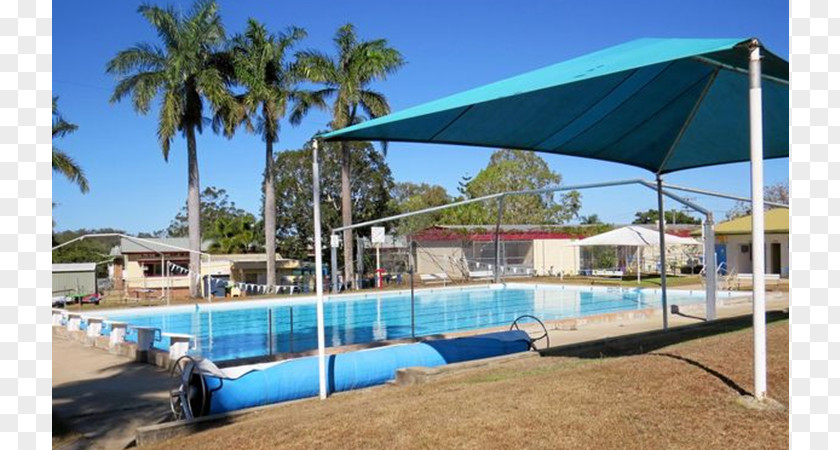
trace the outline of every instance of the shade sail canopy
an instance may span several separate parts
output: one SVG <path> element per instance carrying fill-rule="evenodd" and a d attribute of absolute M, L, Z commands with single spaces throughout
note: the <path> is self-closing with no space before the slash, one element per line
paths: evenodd
<path fill-rule="evenodd" d="M 530 150 L 619 162 L 662 173 L 703 166 L 749 160 L 748 45 L 751 39 L 639 39 L 329 133 L 321 137 L 327 140 L 372 140 L 441 143 Z M 764 158 L 786 157 L 789 153 L 788 62 L 763 49 Z"/>
<path fill-rule="evenodd" d="M 658 231 L 638 226 L 628 226 L 613 230 L 578 241 L 575 245 L 580 246 L 628 246 L 639 247 L 658 246 L 660 237 Z M 693 239 L 675 236 L 665 233 L 665 245 L 698 245 L 701 244 Z"/>

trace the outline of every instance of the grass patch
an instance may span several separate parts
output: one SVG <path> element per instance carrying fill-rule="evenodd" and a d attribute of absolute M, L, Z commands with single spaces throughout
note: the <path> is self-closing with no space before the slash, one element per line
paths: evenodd
<path fill-rule="evenodd" d="M 627 448 L 631 449 L 678 448 L 705 450 L 712 448 L 764 449 L 788 447 L 788 412 L 750 410 L 737 403 L 741 392 L 752 389 L 752 332 L 749 328 L 659 348 L 652 352 L 638 355 L 584 360 L 564 357 L 528 358 L 454 374 L 424 385 L 366 390 L 338 395 L 323 402 L 316 399 L 295 404 L 281 405 L 247 417 L 237 423 L 159 444 L 156 449 L 188 448 L 216 449 L 331 448 L 510 448 Z M 788 322 L 780 320 L 767 325 L 769 395 L 788 407 Z"/>

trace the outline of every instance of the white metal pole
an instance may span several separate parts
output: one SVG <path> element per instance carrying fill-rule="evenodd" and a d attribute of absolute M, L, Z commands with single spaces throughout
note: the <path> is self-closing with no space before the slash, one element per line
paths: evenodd
<path fill-rule="evenodd" d="M 667 292 L 667 286 L 665 233 L 664 203 L 661 177 L 657 174 L 658 212 L 659 227 L 660 257 L 661 291 L 661 296 L 663 320 L 663 329 L 667 331 L 668 327 Z"/>
<path fill-rule="evenodd" d="M 382 286 L 382 281 L 380 269 L 380 244 L 376 243 L 376 274 L 377 286 L 378 288 Z"/>
<path fill-rule="evenodd" d="M 637 284 L 640 285 L 640 271 L 641 267 L 640 258 L 640 246 L 637 246 L 636 254 L 637 270 Z"/>
<path fill-rule="evenodd" d="M 708 321 L 716 319 L 716 291 L 717 271 L 716 261 L 714 224 L 711 212 L 707 217 L 703 224 L 704 244 L 704 250 L 706 297 L 706 320 Z"/>
<path fill-rule="evenodd" d="M 758 43 L 755 39 L 750 45 L 749 72 L 749 106 L 752 218 L 753 315 L 754 329 L 754 394 L 756 399 L 763 400 L 766 396 L 766 346 L 765 313 L 765 274 L 763 168 L 762 103 L 760 48 Z"/>
<path fill-rule="evenodd" d="M 312 140 L 313 154 L 313 209 L 314 231 L 314 243 L 316 279 L 316 289 L 317 303 L 316 307 L 317 321 L 318 356 L 320 399 L 326 399 L 327 395 L 327 388 L 325 354 L 324 310 L 323 301 L 323 279 L 322 264 L 321 231 L 320 198 L 320 178 L 318 158 L 318 139 Z"/>

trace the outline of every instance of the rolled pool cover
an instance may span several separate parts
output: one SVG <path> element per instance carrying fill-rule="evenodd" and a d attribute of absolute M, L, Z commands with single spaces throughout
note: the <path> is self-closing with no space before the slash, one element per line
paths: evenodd
<path fill-rule="evenodd" d="M 382 384 L 395 378 L 397 369 L 411 367 L 435 367 L 449 364 L 528 351 L 531 346 L 531 339 L 525 331 L 514 330 L 450 339 L 434 340 L 411 344 L 398 345 L 331 355 L 327 359 L 327 373 L 328 393 L 339 392 Z M 318 357 L 313 356 L 284 361 L 280 363 L 268 365 L 242 366 L 208 372 L 202 371 L 209 402 L 205 399 L 203 411 L 193 411 L 196 416 L 221 413 L 315 396 L 319 395 Z"/>

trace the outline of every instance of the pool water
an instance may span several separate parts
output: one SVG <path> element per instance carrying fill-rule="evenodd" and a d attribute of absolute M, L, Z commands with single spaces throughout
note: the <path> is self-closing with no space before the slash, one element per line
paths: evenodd
<path fill-rule="evenodd" d="M 659 307 L 661 300 L 658 290 L 532 285 L 509 285 L 505 287 L 493 286 L 422 290 L 415 291 L 415 332 L 418 337 L 448 332 L 506 326 L 523 314 L 533 315 L 543 320 L 552 320 Z M 291 301 L 287 300 L 199 305 L 186 307 L 156 308 L 141 311 L 121 310 L 106 315 L 109 320 L 125 321 L 132 325 L 158 327 L 164 332 L 185 333 L 198 336 L 192 353 L 217 361 L 266 355 L 272 353 L 305 351 L 317 348 L 315 299 Z M 407 292 L 327 297 L 324 304 L 326 346 L 337 346 L 411 337 L 411 295 Z M 700 291 L 668 291 L 669 304 L 681 304 L 704 301 L 704 293 Z M 168 349 L 168 337 L 154 343 L 156 348 Z M 136 335 L 130 331 L 127 340 L 136 340 Z"/>

